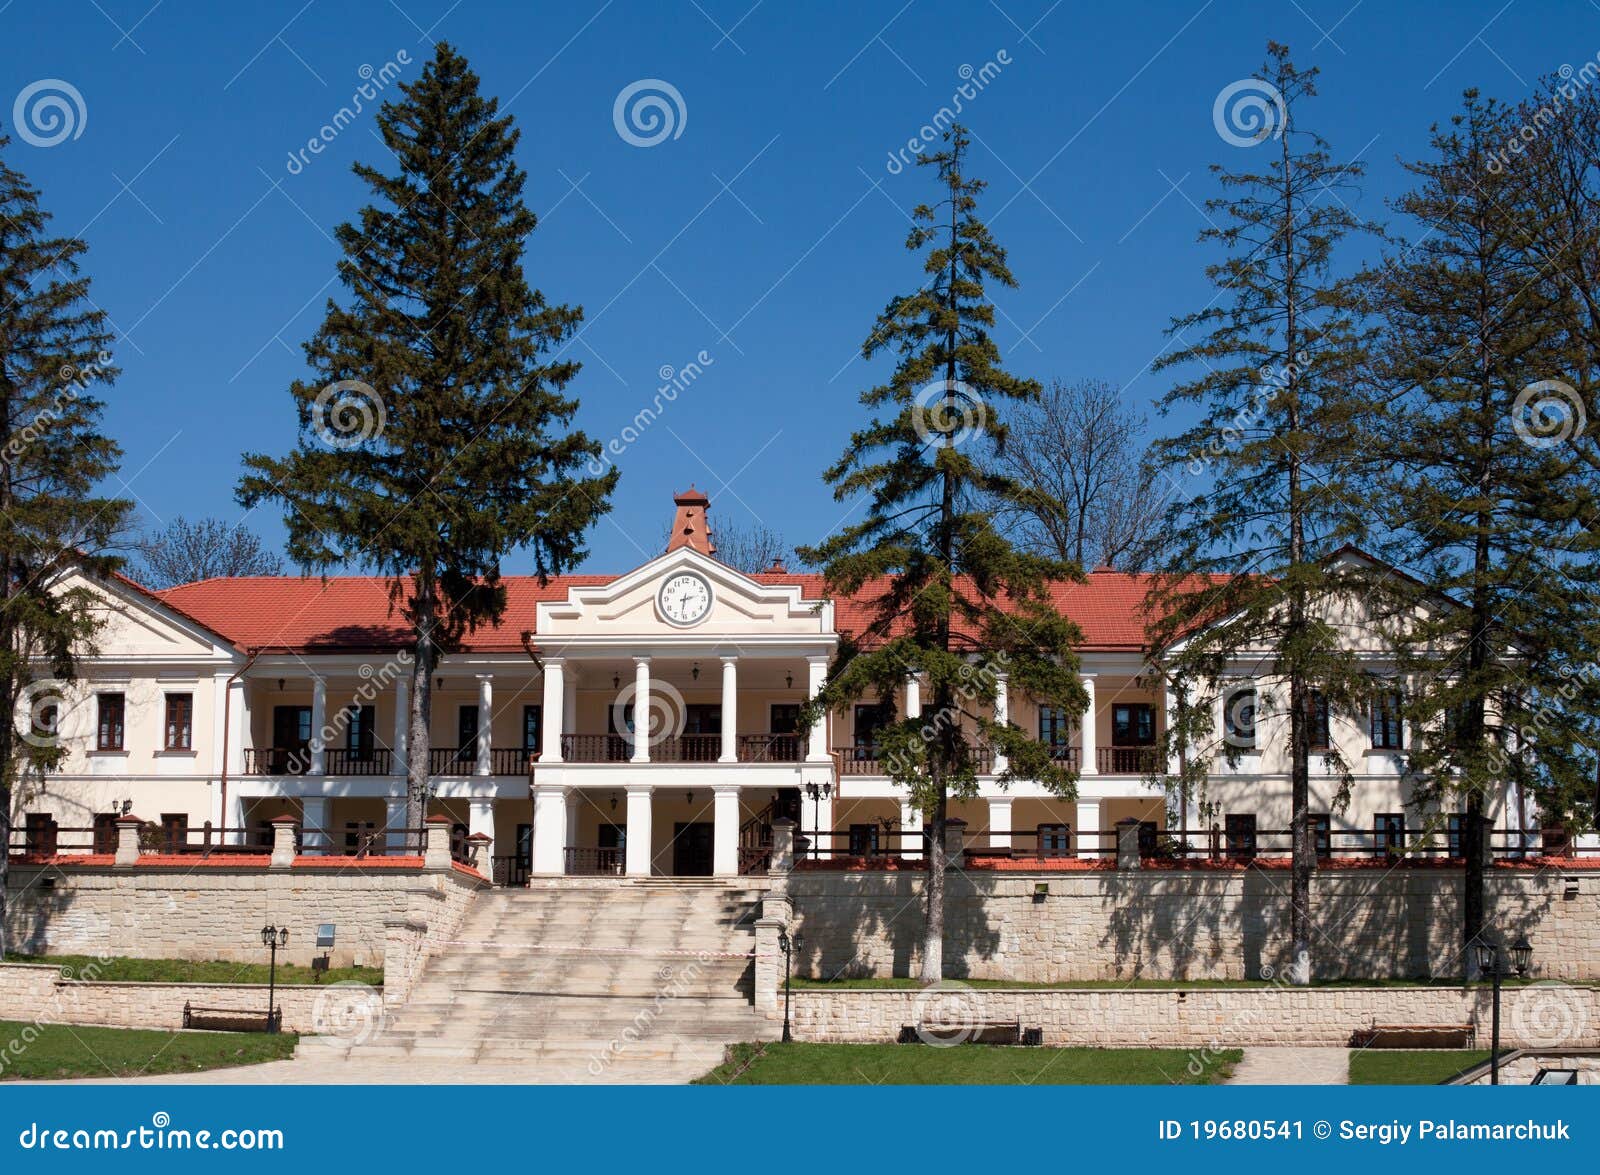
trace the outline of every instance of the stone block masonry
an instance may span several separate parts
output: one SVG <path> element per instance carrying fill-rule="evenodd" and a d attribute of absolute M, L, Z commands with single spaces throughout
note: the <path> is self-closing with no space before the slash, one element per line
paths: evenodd
<path fill-rule="evenodd" d="M 1020 870 L 967 868 L 949 873 L 944 966 L 949 977 L 1041 982 L 1134 979 L 1256 979 L 1282 973 L 1288 958 L 1288 872 L 1277 868 Z M 1317 979 L 1455 977 L 1463 973 L 1460 943 L 1460 868 L 1386 866 L 1320 869 L 1313 880 L 1314 974 Z M 915 976 L 921 952 L 922 874 L 914 870 L 836 870 L 800 868 L 782 880 L 801 945 L 794 956 L 797 975 L 824 978 Z M 1536 972 L 1569 980 L 1600 978 L 1600 869 L 1568 863 L 1495 868 L 1489 876 L 1487 901 L 1492 931 L 1507 942 L 1524 933 L 1534 943 Z"/>
<path fill-rule="evenodd" d="M 396 859 L 331 867 L 336 858 L 319 858 L 317 865 L 280 869 L 211 862 L 179 868 L 87 864 L 13 865 L 7 884 L 7 934 L 13 950 L 19 953 L 266 962 L 258 931 L 266 923 L 289 927 L 288 947 L 279 953 L 279 961 L 304 965 L 323 953 L 315 945 L 319 925 L 333 923 L 337 929 L 332 966 L 384 965 L 388 922 L 398 920 L 420 926 L 418 948 L 424 950 L 453 934 L 474 894 L 487 883 L 465 869 L 428 870 Z"/>

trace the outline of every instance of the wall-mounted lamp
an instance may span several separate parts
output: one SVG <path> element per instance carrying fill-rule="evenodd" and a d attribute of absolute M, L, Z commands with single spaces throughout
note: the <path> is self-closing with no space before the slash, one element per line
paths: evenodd
<path fill-rule="evenodd" d="M 620 674 L 614 672 L 613 677 L 613 686 L 614 690 L 620 688 Z"/>
<path fill-rule="evenodd" d="M 698 661 L 693 663 L 691 674 L 692 678 L 697 681 L 700 675 L 700 666 Z"/>
<path fill-rule="evenodd" d="M 786 685 L 788 688 L 792 688 L 794 679 L 792 671 L 786 672 Z"/>
<path fill-rule="evenodd" d="M 278 690 L 280 691 L 284 690 L 286 683 L 286 679 L 281 677 L 277 681 Z"/>
<path fill-rule="evenodd" d="M 610 807 L 612 811 L 616 811 L 618 807 L 619 799 L 617 791 L 612 791 L 610 798 Z"/>

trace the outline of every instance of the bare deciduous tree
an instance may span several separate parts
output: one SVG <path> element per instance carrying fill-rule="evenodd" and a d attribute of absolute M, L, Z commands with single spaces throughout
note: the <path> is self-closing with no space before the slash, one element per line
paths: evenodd
<path fill-rule="evenodd" d="M 146 585 L 158 589 L 214 577 L 283 574 L 284 567 L 280 556 L 264 547 L 258 536 L 238 526 L 211 517 L 191 522 L 179 516 L 163 530 L 141 544 L 141 578 Z"/>
<path fill-rule="evenodd" d="M 714 523 L 711 532 L 718 560 L 748 575 L 769 570 L 775 562 L 782 563 L 788 560 L 792 550 L 778 533 L 759 523 L 747 527 L 728 524 L 718 525 Z"/>
<path fill-rule="evenodd" d="M 997 504 L 995 522 L 1020 544 L 1038 554 L 1078 563 L 1087 570 L 1102 566 L 1134 571 L 1150 560 L 1159 542 L 1163 504 L 1157 488 L 1142 471 L 1145 416 L 1125 401 L 1118 387 L 1100 379 L 1073 381 L 1053 380 L 1038 400 L 1013 409 L 1005 450 L 995 458 L 996 472 L 1033 491 L 1018 502 Z"/>

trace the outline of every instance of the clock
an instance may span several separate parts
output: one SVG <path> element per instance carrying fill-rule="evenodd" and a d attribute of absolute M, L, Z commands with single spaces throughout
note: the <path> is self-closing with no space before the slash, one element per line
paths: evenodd
<path fill-rule="evenodd" d="M 661 614 L 670 624 L 686 627 L 699 623 L 708 615 L 712 601 L 712 591 L 710 583 L 698 574 L 685 572 L 671 576 L 662 585 L 658 594 L 658 607 Z"/>

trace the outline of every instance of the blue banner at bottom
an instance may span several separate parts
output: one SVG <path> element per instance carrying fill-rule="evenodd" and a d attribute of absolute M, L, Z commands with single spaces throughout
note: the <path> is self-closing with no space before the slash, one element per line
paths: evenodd
<path fill-rule="evenodd" d="M 1250 1161 L 1292 1161 L 1298 1170 L 1348 1169 L 1351 1162 L 1390 1161 L 1459 1166 L 1495 1160 L 1560 1161 L 1593 1153 L 1600 1127 L 1593 1087 L 1405 1088 L 1091 1086 L 651 1088 L 352 1086 L 71 1086 L 0 1086 L 0 1171 L 57 1170 L 110 1162 L 136 1169 L 184 1170 L 426 1169 L 483 1171 L 488 1163 L 535 1170 L 602 1166 L 605 1170 L 815 1172 L 819 1169 L 913 1165 L 933 1146 L 938 1170 L 1004 1165 L 1025 1154 L 1052 1167 L 1178 1160 L 1187 1171 Z"/>

